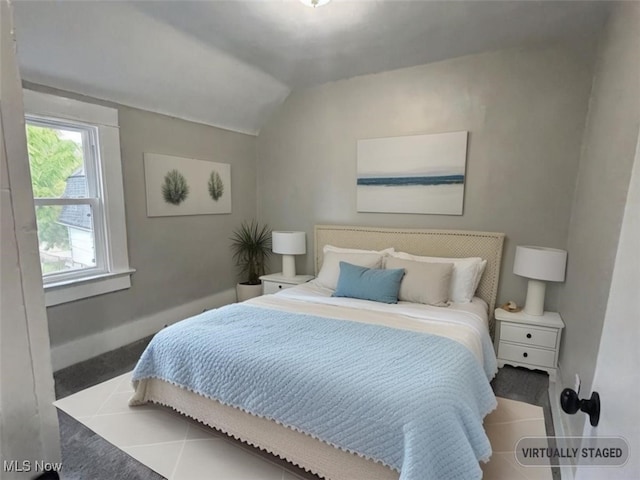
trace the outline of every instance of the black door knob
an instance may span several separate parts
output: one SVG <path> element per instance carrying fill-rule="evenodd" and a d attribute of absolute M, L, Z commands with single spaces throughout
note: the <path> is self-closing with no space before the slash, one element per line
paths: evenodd
<path fill-rule="evenodd" d="M 529 339 L 533 337 L 532 336 L 531 333 L 529 333 L 525 336 Z"/>
<path fill-rule="evenodd" d="M 569 414 L 574 414 L 579 410 L 580 410 L 588 414 L 590 418 L 590 424 L 595 427 L 599 424 L 600 406 L 600 402 L 599 393 L 594 391 L 589 399 L 584 399 L 580 400 L 577 393 L 571 389 L 567 388 L 562 391 L 560 398 L 560 401 L 563 411 Z"/>
<path fill-rule="evenodd" d="M 523 355 L 523 357 L 527 358 L 528 357 L 528 353 L 526 352 L 524 352 Z"/>

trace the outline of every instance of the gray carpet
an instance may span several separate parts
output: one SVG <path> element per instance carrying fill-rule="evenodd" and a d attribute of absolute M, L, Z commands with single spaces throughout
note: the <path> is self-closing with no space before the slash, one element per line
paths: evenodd
<path fill-rule="evenodd" d="M 65 413 L 58 409 L 63 468 L 60 473 L 63 480 L 113 480 L 117 479 L 140 480 L 160 480 L 164 478 L 111 444 Z M 56 398 L 62 398 L 125 373 L 132 370 L 141 354 L 152 337 L 148 337 L 130 345 L 58 371 L 54 373 Z"/>
<path fill-rule="evenodd" d="M 116 479 L 139 480 L 160 480 L 164 478 L 103 439 L 65 413 L 58 410 L 63 466 L 61 478 L 65 480 L 112 480 Z M 54 374 L 56 393 L 56 398 L 62 398 L 132 370 L 137 360 L 152 337 L 149 337 L 127 346 L 61 370 Z M 492 382 L 492 386 L 497 396 L 541 406 L 544 410 L 547 435 L 554 435 L 548 393 L 548 376 L 544 373 L 506 366 L 502 368 Z M 318 478 L 293 467 L 287 466 L 302 477 L 312 479 Z M 553 469 L 554 479 L 560 479 L 558 469 Z M 269 456 L 271 461 L 283 464 L 281 459 Z M 265 452 L 257 452 L 263 455 L 268 456 Z"/>

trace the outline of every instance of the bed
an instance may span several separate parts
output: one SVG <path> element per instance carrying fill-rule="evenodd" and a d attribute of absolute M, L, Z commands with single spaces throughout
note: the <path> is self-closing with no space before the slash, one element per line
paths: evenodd
<path fill-rule="evenodd" d="M 482 419 L 496 404 L 488 382 L 496 371 L 495 358 L 490 339 L 504 237 L 501 233 L 458 231 L 399 229 L 319 225 L 314 228 L 316 274 L 322 269 L 325 245 L 355 249 L 380 251 L 389 247 L 411 254 L 452 258 L 479 257 L 487 261 L 473 300 L 465 304 L 454 303 L 445 308 L 400 302 L 396 306 L 352 298 L 335 298 L 326 286 L 312 283 L 219 309 L 218 329 L 211 335 L 201 328 L 210 328 L 210 316 L 198 316 L 173 326 L 172 340 L 153 339 L 134 372 L 134 393 L 130 405 L 153 403 L 166 406 L 246 443 L 269 452 L 326 479 L 339 480 L 355 479 L 480 478 L 479 460 L 487 460 L 491 450 L 482 427 Z M 273 330 L 276 326 L 289 332 L 290 344 L 283 340 L 276 354 L 260 344 L 272 335 L 284 335 Z M 372 383 L 387 383 L 384 398 L 367 396 Z M 214 344 L 229 365 L 219 366 L 222 360 L 207 350 Z M 218 385 L 246 376 L 246 380 L 222 389 Z M 279 363 L 290 365 L 293 373 L 280 374 Z M 319 345 L 327 346 L 321 358 L 314 348 Z M 233 345 L 238 336 L 251 345 Z M 363 353 L 374 342 L 379 342 L 371 354 Z M 443 384 L 448 400 L 434 386 Z M 406 410 L 415 411 L 416 418 L 404 416 Z M 398 383 L 403 375 L 408 377 L 407 383 Z M 311 358 L 299 359 L 311 351 Z M 415 433 L 429 431 L 426 437 Z"/>

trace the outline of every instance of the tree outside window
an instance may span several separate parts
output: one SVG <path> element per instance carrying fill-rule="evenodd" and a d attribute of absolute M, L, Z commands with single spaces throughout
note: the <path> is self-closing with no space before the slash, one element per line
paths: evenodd
<path fill-rule="evenodd" d="M 87 176 L 85 174 L 85 154 L 92 151 L 88 147 L 90 136 L 90 127 L 67 125 L 49 120 L 27 119 L 27 141 L 38 232 L 41 267 L 44 276 L 62 272 L 96 267 L 95 239 L 93 228 L 92 206 L 84 200 L 76 201 L 82 203 L 68 203 L 75 199 L 85 199 L 89 197 Z"/>

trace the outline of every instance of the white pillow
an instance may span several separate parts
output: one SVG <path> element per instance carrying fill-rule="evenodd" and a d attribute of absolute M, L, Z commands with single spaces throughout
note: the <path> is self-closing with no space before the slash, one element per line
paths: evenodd
<path fill-rule="evenodd" d="M 377 251 L 378 250 L 368 250 L 348 248 L 344 248 L 331 245 L 328 244 L 323 246 L 323 253 L 325 254 L 330 251 L 341 253 L 375 253 L 385 255 L 393 252 L 396 250 L 392 247 Z"/>
<path fill-rule="evenodd" d="M 476 278 L 474 282 L 474 296 L 478 287 L 483 274 L 486 268 L 487 262 L 487 260 L 482 260 L 479 265 L 477 269 Z"/>
<path fill-rule="evenodd" d="M 420 256 L 409 254 L 405 252 L 395 252 L 388 255 L 401 259 L 435 263 L 454 263 L 449 294 L 450 300 L 457 303 L 469 303 L 472 299 L 485 267 L 486 267 L 486 261 L 479 257 L 457 258 L 436 257 Z"/>
<path fill-rule="evenodd" d="M 361 253 L 357 252 L 338 252 L 329 250 L 324 253 L 322 266 L 314 282 L 321 286 L 335 290 L 337 286 L 338 280 L 340 273 L 340 268 L 339 264 L 341 261 L 349 263 L 353 265 L 370 268 L 381 268 L 384 254 L 373 251 Z"/>

